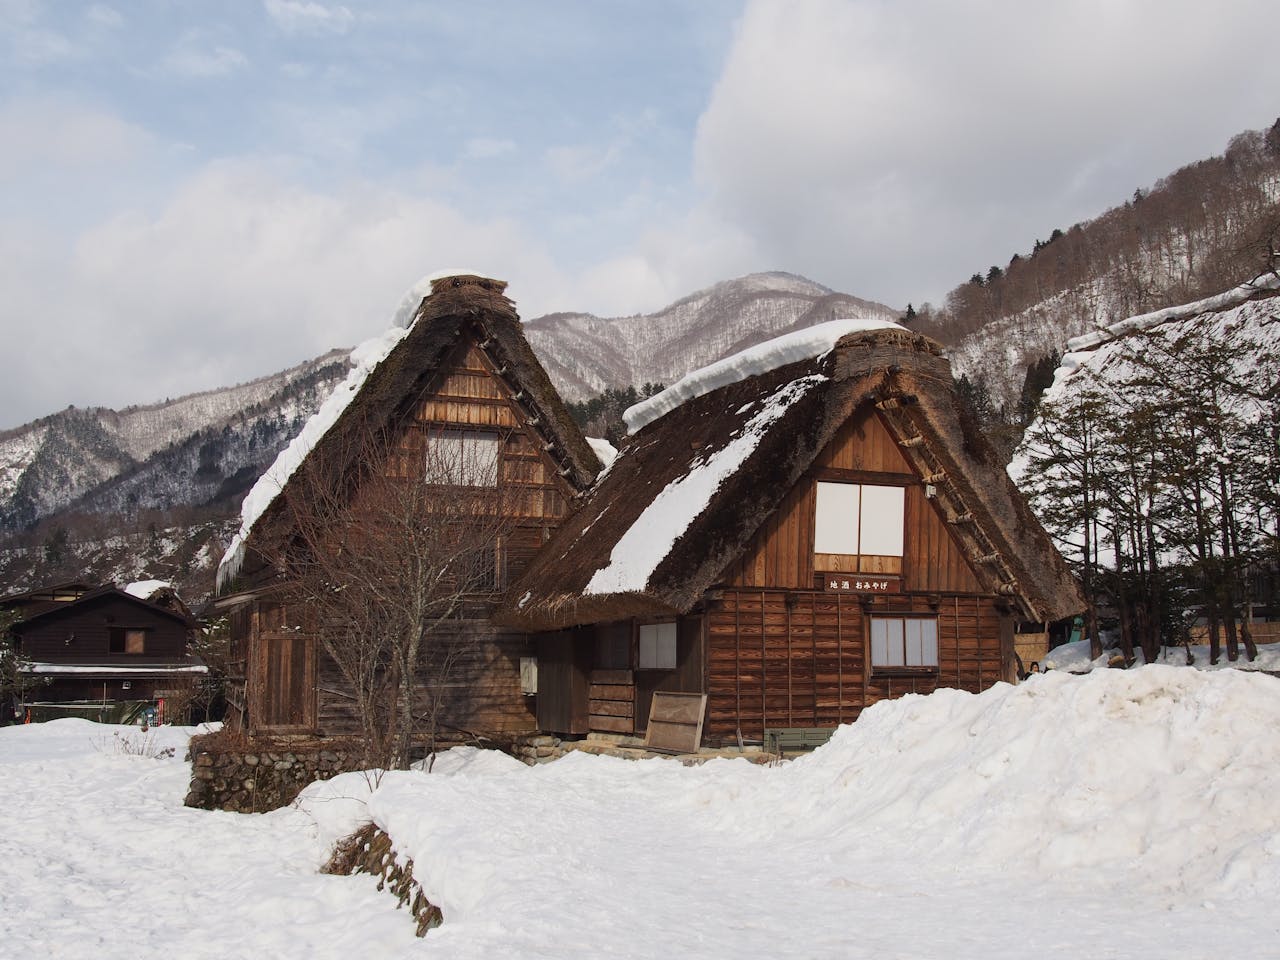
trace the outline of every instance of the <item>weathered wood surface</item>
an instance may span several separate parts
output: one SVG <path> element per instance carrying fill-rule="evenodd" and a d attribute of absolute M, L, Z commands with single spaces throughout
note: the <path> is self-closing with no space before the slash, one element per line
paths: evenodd
<path fill-rule="evenodd" d="M 877 597 L 866 607 L 854 596 L 813 591 L 726 590 L 708 614 L 707 690 L 709 701 L 706 729 L 712 739 L 733 739 L 739 730 L 746 739 L 761 739 L 765 727 L 832 726 L 854 720 L 862 709 L 880 700 L 908 693 L 927 693 L 942 685 L 978 692 L 1002 679 L 1005 666 L 1001 632 L 1009 630 L 1010 621 L 1001 615 L 992 597 L 937 597 L 935 607 L 927 597 L 903 595 Z M 937 614 L 939 662 L 937 672 L 913 675 L 880 675 L 869 667 L 866 634 L 869 615 L 898 613 Z"/>
<path fill-rule="evenodd" d="M 806 589 L 819 585 L 821 570 L 846 570 L 858 565 L 862 572 L 902 574 L 904 590 L 978 594 L 986 592 L 972 570 L 963 550 L 935 502 L 925 497 L 924 480 L 914 473 L 876 412 L 866 409 L 846 423 L 818 457 L 812 470 L 789 492 L 773 515 L 765 522 L 739 560 L 727 571 L 725 580 L 731 586 Z M 816 483 L 818 479 L 905 486 L 904 519 L 904 556 L 854 558 L 814 554 L 814 527 L 816 512 Z"/>
<path fill-rule="evenodd" d="M 651 749 L 687 753 L 696 752 L 700 745 L 708 695 L 697 693 L 674 693 L 659 691 L 653 694 L 646 732 L 646 746 Z"/>
<path fill-rule="evenodd" d="M 589 693 L 589 720 L 591 729 L 616 733 L 631 733 L 634 729 L 635 703 L 636 688 L 632 671 L 611 669 L 606 671 L 598 669 L 591 671 Z"/>

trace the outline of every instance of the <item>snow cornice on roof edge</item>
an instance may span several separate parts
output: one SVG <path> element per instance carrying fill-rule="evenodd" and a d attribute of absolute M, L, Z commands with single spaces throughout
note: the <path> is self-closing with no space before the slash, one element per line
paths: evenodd
<path fill-rule="evenodd" d="M 1220 312 L 1240 305 L 1259 295 L 1280 291 L 1280 274 L 1263 274 L 1223 293 L 1196 301 L 1126 318 L 1102 328 L 1071 339 L 1066 344 L 1067 351 L 1055 373 L 1053 386 L 1057 387 L 1076 372 L 1091 353 L 1107 343 L 1133 333 L 1150 329 L 1163 323 L 1191 318 L 1201 314 Z"/>
<path fill-rule="evenodd" d="M 877 330 L 896 330 L 908 332 L 906 328 L 895 322 L 871 318 L 852 318 L 831 321 L 794 331 L 753 346 L 687 374 L 678 382 L 659 393 L 627 409 L 623 416 L 629 435 L 633 435 L 686 402 L 726 386 L 798 361 L 816 359 L 831 351 L 841 338 L 852 333 Z"/>
<path fill-rule="evenodd" d="M 242 502 L 240 527 L 232 539 L 219 565 L 215 589 L 219 593 L 239 572 L 243 563 L 246 542 L 253 528 L 307 456 L 338 421 L 373 371 L 413 329 L 423 299 L 430 294 L 434 284 L 452 277 L 484 275 L 475 271 L 449 269 L 431 273 L 419 280 L 404 294 L 392 315 L 389 328 L 381 334 L 363 342 L 350 353 L 352 369 L 258 480 Z"/>

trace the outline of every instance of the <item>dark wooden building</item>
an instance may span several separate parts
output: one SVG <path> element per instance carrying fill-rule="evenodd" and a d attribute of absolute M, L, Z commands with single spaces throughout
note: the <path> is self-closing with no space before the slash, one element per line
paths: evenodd
<path fill-rule="evenodd" d="M 14 612 L 20 618 L 11 629 L 11 641 L 25 663 L 23 669 L 40 683 L 32 687 L 22 707 L 24 718 L 41 719 L 70 715 L 119 721 L 148 706 L 162 713 L 166 700 L 182 692 L 180 688 L 208 670 L 188 649 L 199 626 L 170 589 L 141 598 L 112 586 L 92 588 L 84 584 L 63 584 L 3 598 L 0 607 Z"/>
<path fill-rule="evenodd" d="M 707 694 L 704 741 L 761 741 L 767 729 L 834 727 L 879 700 L 948 686 L 976 692 L 1013 676 L 1014 622 L 1055 620 L 1083 609 L 1078 586 L 957 398 L 949 365 L 935 342 L 897 327 L 853 330 L 804 359 L 779 365 L 779 353 L 757 352 L 758 372 L 738 379 L 705 377 L 701 392 L 634 431 L 614 464 L 511 589 L 497 619 L 509 628 L 535 632 L 539 671 L 538 725 L 549 732 L 643 734 L 655 690 Z"/>
<path fill-rule="evenodd" d="M 291 584 L 279 560 L 297 533 L 297 505 L 313 494 L 300 478 L 311 469 L 328 478 L 357 518 L 370 485 L 391 478 L 402 484 L 427 484 L 441 500 L 464 495 L 464 488 L 478 483 L 493 487 L 499 509 L 509 521 L 487 562 L 492 574 L 483 590 L 469 598 L 464 612 L 439 628 L 463 638 L 452 686 L 456 691 L 439 723 L 444 738 L 531 732 L 535 726 L 531 665 L 534 650 L 525 631 L 497 626 L 489 616 L 507 584 L 513 581 L 569 514 L 573 501 L 591 484 L 601 467 L 525 340 L 504 282 L 472 276 L 453 276 L 434 281 L 405 335 L 357 384 L 337 388 L 352 394 L 320 434 L 286 452 L 245 501 L 268 501 L 245 524 L 223 563 L 216 609 L 230 618 L 233 646 L 233 675 L 228 697 L 228 725 L 254 734 L 343 736 L 360 733 L 352 685 L 329 654 L 306 610 L 290 600 Z M 489 465 L 484 479 L 427 477 L 427 452 L 445 444 Z M 366 437 L 383 438 L 371 447 Z"/>

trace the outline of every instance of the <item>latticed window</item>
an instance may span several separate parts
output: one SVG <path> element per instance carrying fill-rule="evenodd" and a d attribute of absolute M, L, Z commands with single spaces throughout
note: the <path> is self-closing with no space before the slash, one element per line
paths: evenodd
<path fill-rule="evenodd" d="M 427 434 L 424 455 L 424 478 L 427 482 L 448 485 L 474 487 L 489 487 L 497 485 L 500 442 L 499 434 L 489 431 L 443 430 Z"/>
<path fill-rule="evenodd" d="M 929 668 L 938 666 L 938 626 L 936 618 L 928 617 L 893 616 L 871 616 L 870 621 L 871 658 L 872 668 Z"/>

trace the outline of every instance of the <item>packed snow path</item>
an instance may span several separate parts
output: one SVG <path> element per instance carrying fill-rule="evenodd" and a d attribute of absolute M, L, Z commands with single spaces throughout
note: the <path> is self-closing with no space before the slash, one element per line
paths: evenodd
<path fill-rule="evenodd" d="M 1199 958 L 1280 956 L 1280 920 L 1272 906 L 1280 889 L 1280 685 L 1268 676 L 1155 667 L 1077 677 L 1054 673 L 975 696 L 954 691 L 878 704 L 813 755 L 772 769 L 719 760 L 691 770 L 662 759 L 637 763 L 580 754 L 534 769 L 489 752 L 453 751 L 432 774 L 389 774 L 371 797 L 365 779 L 353 774 L 310 788 L 299 809 L 252 817 L 184 811 L 185 764 L 97 753 L 84 741 L 98 728 L 70 721 L 40 729 L 0 730 L 0 941 L 7 956 L 127 956 L 162 950 L 181 956 L 532 958 L 652 957 L 841 958 Z M 445 916 L 445 925 L 414 942 L 411 920 L 366 878 L 324 878 L 313 873 L 327 843 L 368 814 L 387 830 Z"/>

